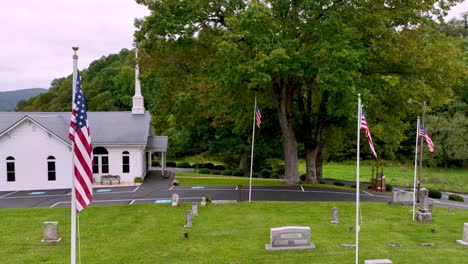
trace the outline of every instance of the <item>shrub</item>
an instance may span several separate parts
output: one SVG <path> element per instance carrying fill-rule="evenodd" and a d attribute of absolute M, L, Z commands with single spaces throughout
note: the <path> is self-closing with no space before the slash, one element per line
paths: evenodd
<path fill-rule="evenodd" d="M 203 168 L 211 169 L 215 169 L 213 168 L 215 167 L 213 163 L 205 163 L 204 165 L 203 163 Z"/>
<path fill-rule="evenodd" d="M 166 163 L 166 167 L 176 167 L 176 162 L 174 161 L 167 161 Z"/>
<path fill-rule="evenodd" d="M 442 193 L 438 190 L 431 190 L 433 189 L 429 190 L 428 195 L 428 197 L 437 199 L 441 199 L 442 195 Z"/>
<path fill-rule="evenodd" d="M 345 184 L 344 183 L 339 181 L 337 181 L 333 182 L 334 185 L 339 186 L 345 186 Z"/>
<path fill-rule="evenodd" d="M 143 178 L 138 176 L 139 177 L 134 177 L 134 183 L 142 183 L 143 182 Z"/>
<path fill-rule="evenodd" d="M 189 162 L 178 162 L 177 164 L 176 162 L 176 167 L 179 168 L 191 168 L 191 166 Z"/>
<path fill-rule="evenodd" d="M 155 167 L 161 167 L 161 163 L 160 165 L 159 161 L 155 160 L 152 161 L 152 166 Z"/>
<path fill-rule="evenodd" d="M 244 176 L 244 172 L 242 170 L 238 169 L 232 171 L 232 176 Z"/>
<path fill-rule="evenodd" d="M 199 169 L 197 168 L 202 168 L 202 165 L 204 165 L 199 163 L 195 163 L 190 167 L 194 168 Z"/>
<path fill-rule="evenodd" d="M 462 196 L 454 194 L 450 194 L 449 196 L 449 200 L 461 202 L 464 202 L 464 198 Z"/>
<path fill-rule="evenodd" d="M 319 184 L 327 184 L 325 181 L 321 180 L 320 179 Z"/>
<path fill-rule="evenodd" d="M 271 176 L 271 171 L 267 169 L 262 169 L 260 173 L 261 175 L 261 177 L 266 178 L 270 178 Z"/>
<path fill-rule="evenodd" d="M 225 170 L 226 169 L 225 166 L 221 165 L 218 165 L 214 166 L 214 169 L 219 170 Z"/>
<path fill-rule="evenodd" d="M 205 199 L 207 203 L 211 202 L 212 200 L 211 196 L 209 195 L 205 195 Z"/>
<path fill-rule="evenodd" d="M 213 174 L 216 175 L 223 175 L 223 171 L 218 170 L 214 170 L 210 172 Z"/>
<path fill-rule="evenodd" d="M 271 167 L 273 167 L 272 170 L 272 175 L 277 176 L 284 175 L 285 171 L 285 167 L 284 164 L 276 164 Z"/>
<path fill-rule="evenodd" d="M 210 169 L 206 168 L 202 168 L 200 169 L 199 169 L 198 173 L 201 174 L 210 174 Z"/>
<path fill-rule="evenodd" d="M 305 183 L 307 176 L 306 174 L 302 174 L 301 176 L 300 174 L 300 179 L 303 183 L 304 181 Z"/>
<path fill-rule="evenodd" d="M 177 180 L 173 180 L 172 183 L 172 185 L 177 186 L 179 185 L 179 181 Z"/>
<path fill-rule="evenodd" d="M 392 192 L 393 186 L 391 184 L 387 183 L 386 186 L 386 191 L 390 192 L 391 190 Z"/>
<path fill-rule="evenodd" d="M 352 188 L 356 188 L 357 187 L 356 184 L 354 184 L 350 186 Z"/>
<path fill-rule="evenodd" d="M 224 170 L 223 173 L 223 175 L 227 175 L 228 176 L 232 175 L 232 171 L 230 170 Z"/>

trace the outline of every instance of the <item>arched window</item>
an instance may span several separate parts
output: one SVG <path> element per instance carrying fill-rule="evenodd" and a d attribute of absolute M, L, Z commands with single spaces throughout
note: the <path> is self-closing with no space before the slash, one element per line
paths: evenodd
<path fill-rule="evenodd" d="M 125 173 L 129 173 L 130 171 L 130 155 L 128 151 L 124 151 L 122 154 L 122 172 Z"/>
<path fill-rule="evenodd" d="M 94 163 L 93 168 L 93 173 L 97 173 L 95 174 L 101 173 L 101 174 L 105 173 L 109 173 L 109 155 L 107 150 L 103 147 L 97 147 L 93 149 L 93 159 Z"/>
<path fill-rule="evenodd" d="M 15 159 L 12 157 L 10 156 L 6 158 L 7 177 L 7 181 L 10 182 L 14 182 L 15 180 Z"/>
<path fill-rule="evenodd" d="M 48 172 L 48 180 L 51 181 L 55 181 L 56 179 L 56 173 L 55 158 L 54 156 L 50 156 L 47 158 Z"/>

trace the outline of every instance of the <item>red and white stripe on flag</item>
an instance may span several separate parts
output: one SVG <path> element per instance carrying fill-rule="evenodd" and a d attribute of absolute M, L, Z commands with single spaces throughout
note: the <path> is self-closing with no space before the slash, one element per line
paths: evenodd
<path fill-rule="evenodd" d="M 365 131 L 367 140 L 368 140 L 371 152 L 375 159 L 376 157 L 377 159 L 377 154 L 375 150 L 369 127 L 367 123 L 365 114 L 363 108 L 361 108 L 361 130 L 363 130 Z"/>
<path fill-rule="evenodd" d="M 82 90 L 80 77 L 78 72 L 77 77 L 76 90 L 70 125 L 69 137 L 74 144 L 73 163 L 74 163 L 73 174 L 75 190 L 76 204 L 76 208 L 78 212 L 82 211 L 85 207 L 91 203 L 92 199 L 92 182 L 93 177 L 92 170 L 93 159 L 92 154 L 92 147 L 91 138 L 88 121 L 83 91 Z"/>
<path fill-rule="evenodd" d="M 255 113 L 256 119 L 256 125 L 259 129 L 260 127 L 262 122 L 261 119 L 262 115 L 261 117 L 261 113 L 259 109 L 258 105 L 256 105 L 256 109 Z"/>

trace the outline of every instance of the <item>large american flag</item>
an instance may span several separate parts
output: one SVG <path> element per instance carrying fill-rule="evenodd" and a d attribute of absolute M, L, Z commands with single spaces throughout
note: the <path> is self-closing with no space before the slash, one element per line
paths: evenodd
<path fill-rule="evenodd" d="M 92 176 L 93 178 L 92 170 L 92 148 L 91 139 L 87 116 L 84 95 L 82 90 L 80 76 L 78 71 L 77 75 L 76 86 L 76 91 L 73 104 L 71 120 L 70 124 L 69 137 L 74 144 L 74 152 L 73 156 L 74 164 L 74 169 L 73 178 L 75 188 L 76 206 L 77 211 L 79 212 L 92 202 Z"/>
<path fill-rule="evenodd" d="M 257 104 L 256 105 L 255 115 L 256 119 L 256 125 L 259 129 L 260 127 L 262 122 L 261 120 L 261 116 L 262 118 L 260 110 Z"/>
<path fill-rule="evenodd" d="M 368 140 L 371 152 L 375 159 L 376 157 L 377 159 L 377 154 L 375 150 L 369 127 L 367 123 L 365 113 L 363 107 L 361 109 L 361 129 L 365 131 L 367 140 Z"/>
<path fill-rule="evenodd" d="M 426 142 L 430 152 L 434 152 L 434 146 L 433 142 L 431 138 L 423 126 L 421 122 L 420 125 L 419 132 L 419 136 L 420 136 L 424 138 Z"/>

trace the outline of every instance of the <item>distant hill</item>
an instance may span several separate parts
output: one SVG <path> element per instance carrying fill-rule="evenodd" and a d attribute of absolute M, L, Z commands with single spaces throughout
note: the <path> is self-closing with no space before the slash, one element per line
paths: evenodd
<path fill-rule="evenodd" d="M 24 89 L 12 91 L 2 92 L 0 92 L 0 111 L 14 111 L 18 102 L 21 100 L 25 100 L 45 92 L 49 90 L 42 88 L 31 88 L 29 89 Z"/>

